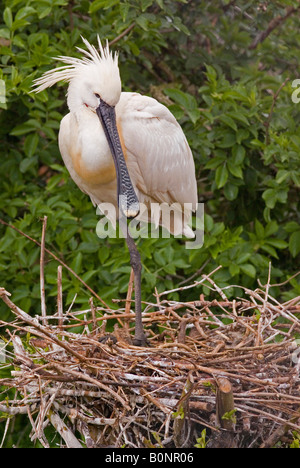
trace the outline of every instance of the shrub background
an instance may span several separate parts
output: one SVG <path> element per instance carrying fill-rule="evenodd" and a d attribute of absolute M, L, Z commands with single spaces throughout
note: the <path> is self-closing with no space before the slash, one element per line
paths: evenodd
<path fill-rule="evenodd" d="M 298 271 L 300 246 L 299 205 L 300 174 L 299 157 L 300 138 L 298 128 L 300 104 L 292 102 L 293 80 L 298 78 L 299 48 L 299 6 L 297 1 L 263 2 L 217 2 L 132 0 L 124 1 L 105 0 L 67 2 L 62 0 L 24 1 L 3 1 L 1 8 L 0 41 L 1 60 L 0 77 L 1 106 L 0 123 L 1 152 L 0 217 L 38 240 L 41 235 L 41 218 L 48 215 L 47 246 L 68 264 L 108 302 L 126 291 L 129 271 L 129 257 L 122 240 L 99 241 L 94 230 L 99 219 L 87 196 L 80 192 L 67 174 L 58 151 L 57 136 L 60 120 L 67 111 L 64 85 L 56 86 L 38 95 L 29 94 L 33 79 L 56 64 L 52 57 L 76 54 L 75 46 L 82 46 L 80 35 L 95 43 L 96 34 L 115 43 L 111 48 L 119 51 L 123 89 L 137 91 L 154 96 L 167 105 L 183 126 L 195 157 L 200 201 L 205 203 L 205 243 L 202 249 L 186 250 L 183 241 L 171 239 L 139 240 L 144 269 L 143 294 L 145 300 L 151 299 L 155 285 L 159 291 L 171 289 L 191 277 L 191 282 L 220 264 L 224 267 L 214 277 L 220 286 L 239 284 L 251 288 L 267 280 L 268 266 L 272 261 L 272 283 L 282 282 Z M 15 302 L 32 313 L 39 313 L 39 248 L 12 230 L 0 224 L 0 284 L 13 293 Z M 64 298 L 67 306 L 78 293 L 77 303 L 87 304 L 89 294 L 75 278 L 64 271 Z M 46 293 L 49 298 L 56 293 L 56 262 L 49 259 L 46 268 Z M 283 288 L 273 290 L 273 294 L 289 298 L 300 293 L 299 278 L 294 278 Z M 243 294 L 231 288 L 225 294 Z M 204 286 L 204 293 L 209 296 L 209 289 Z M 9 313 L 0 305 L 3 315 Z"/>
<path fill-rule="evenodd" d="M 30 94 L 32 80 L 57 64 L 52 56 L 78 54 L 74 46 L 82 46 L 81 35 L 96 44 L 96 35 L 113 42 L 111 48 L 120 52 L 119 62 L 124 90 L 152 95 L 169 107 L 181 124 L 194 154 L 199 191 L 199 201 L 205 203 L 205 244 L 200 250 L 186 250 L 184 241 L 173 239 L 141 239 L 138 243 L 143 265 L 143 299 L 152 301 L 155 286 L 159 292 L 190 283 L 222 264 L 214 279 L 220 287 L 235 285 L 256 289 L 259 280 L 266 284 L 270 262 L 272 262 L 272 284 L 284 282 L 299 271 L 300 237 L 299 213 L 300 167 L 299 103 L 293 102 L 291 95 L 298 96 L 293 81 L 299 77 L 300 50 L 299 1 L 246 1 L 122 0 L 68 1 L 60 0 L 3 0 L 0 7 L 0 175 L 0 218 L 40 241 L 42 218 L 48 216 L 46 246 L 65 262 L 110 305 L 112 298 L 125 297 L 130 272 L 129 255 L 122 239 L 98 240 L 95 227 L 99 219 L 88 197 L 79 191 L 64 168 L 57 145 L 57 137 L 60 121 L 67 111 L 65 96 L 67 85 L 60 84 L 38 95 Z M 35 244 L 0 223 L 0 284 L 13 294 L 13 300 L 29 313 L 40 314 L 39 250 Z M 63 270 L 64 305 L 68 307 L 77 293 L 76 306 L 87 307 L 90 294 L 75 277 Z M 57 262 L 47 257 L 45 268 L 47 305 L 55 309 Z M 300 294 L 300 276 L 295 276 L 283 286 L 271 287 L 272 296 L 286 300 Z M 229 298 L 244 294 L 239 287 L 230 287 L 224 291 Z M 196 291 L 210 297 L 209 285 L 204 285 Z M 7 318 L 10 312 L 0 303 L 0 315 Z M 185 298 L 195 299 L 195 290 L 186 290 Z"/>

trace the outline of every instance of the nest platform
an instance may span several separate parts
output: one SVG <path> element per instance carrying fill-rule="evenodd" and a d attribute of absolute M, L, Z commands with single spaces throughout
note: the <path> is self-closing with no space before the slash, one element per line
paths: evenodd
<path fill-rule="evenodd" d="M 6 336 L 6 361 L 1 367 L 10 367 L 10 377 L 0 380 L 3 391 L 0 403 L 0 414 L 8 427 L 11 419 L 18 414 L 25 414 L 32 426 L 31 440 L 39 440 L 43 446 L 49 447 L 50 443 L 45 434 L 46 427 L 51 424 L 59 436 L 61 447 L 169 448 L 236 447 L 248 448 L 289 447 L 300 435 L 300 341 L 296 338 L 300 332 L 300 297 L 281 304 L 270 296 L 268 284 L 252 292 L 244 288 L 244 297 L 229 302 L 222 290 L 214 283 L 210 275 L 203 276 L 219 299 L 207 301 L 202 295 L 191 302 L 168 301 L 169 291 L 155 295 L 154 303 L 144 303 L 143 321 L 150 345 L 146 348 L 134 347 L 131 342 L 134 313 L 131 308 L 130 293 L 125 304 L 119 301 L 116 310 L 103 306 L 95 308 L 92 299 L 88 310 L 62 312 L 60 300 L 57 312 L 51 316 L 30 316 L 13 302 L 10 293 L 0 288 L 0 297 L 15 315 L 15 319 L 9 323 L 1 322 L 2 336 Z M 196 283 L 177 290 L 196 287 Z"/>

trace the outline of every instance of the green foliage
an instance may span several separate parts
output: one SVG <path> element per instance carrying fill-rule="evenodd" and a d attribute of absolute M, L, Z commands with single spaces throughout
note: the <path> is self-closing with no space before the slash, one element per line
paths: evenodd
<path fill-rule="evenodd" d="M 67 112 L 65 97 L 66 86 L 61 84 L 37 95 L 30 93 L 32 81 L 56 64 L 52 57 L 77 54 L 76 46 L 82 46 L 80 35 L 95 43 L 97 33 L 103 39 L 117 42 L 111 47 L 120 51 L 119 61 L 124 89 L 152 95 L 167 105 L 182 125 L 195 157 L 200 202 L 205 202 L 205 240 L 202 249 L 187 250 L 183 241 L 175 239 L 140 239 L 138 244 L 143 264 L 143 300 L 153 300 L 154 287 L 162 291 L 199 278 L 221 264 L 213 280 L 230 296 L 244 293 L 232 284 L 255 288 L 258 280 L 266 282 L 271 261 L 273 283 L 284 282 L 299 270 L 300 240 L 299 205 L 300 177 L 299 153 L 300 141 L 298 127 L 300 106 L 291 96 L 298 90 L 292 85 L 298 74 L 300 32 L 296 13 L 290 15 L 264 38 L 260 33 L 267 31 L 272 19 L 279 16 L 284 17 L 288 7 L 298 8 L 298 1 L 230 2 L 171 0 L 103 0 L 68 2 L 64 0 L 3 0 L 0 6 L 0 135 L 1 142 L 0 218 L 37 240 L 41 238 L 41 219 L 46 215 L 48 219 L 46 242 L 48 248 L 66 263 L 111 306 L 113 298 L 125 297 L 129 276 L 129 255 L 122 239 L 98 240 L 96 226 L 99 219 L 90 201 L 73 183 L 62 163 L 57 144 L 57 135 L 61 119 Z M 39 250 L 33 242 L 0 223 L 0 285 L 12 293 L 14 302 L 33 315 L 40 312 L 39 267 Z M 90 294 L 75 277 L 64 270 L 63 279 L 64 303 L 68 307 L 77 293 L 76 305 L 87 307 Z M 45 268 L 48 309 L 55 309 L 57 263 L 48 256 Z M 288 299 L 300 294 L 300 277 L 296 276 L 283 287 L 273 287 L 270 291 L 273 296 Z M 195 291 L 182 291 L 182 299 L 195 299 Z M 0 313 L 4 320 L 11 313 L 0 303 Z M 210 296 L 211 290 L 204 284 L 197 292 Z M 178 294 L 168 296 L 178 300 Z"/>
<path fill-rule="evenodd" d="M 235 409 L 232 410 L 223 414 L 222 419 L 224 420 L 228 420 L 232 422 L 234 424 L 236 424 L 236 416 L 235 414 L 237 410 Z"/>
<path fill-rule="evenodd" d="M 293 438 L 293 442 L 290 444 L 290 448 L 298 448 L 299 450 L 300 446 L 300 434 L 298 432 L 294 431 L 292 431 Z"/>
<path fill-rule="evenodd" d="M 203 429 L 201 433 L 201 437 L 197 438 L 197 443 L 195 444 L 195 448 L 206 448 L 207 443 L 206 438 L 206 429 Z"/>
<path fill-rule="evenodd" d="M 96 235 L 97 216 L 88 198 L 74 185 L 62 163 L 57 144 L 57 135 L 61 118 L 67 111 L 65 99 L 66 88 L 61 84 L 38 95 L 30 94 L 32 80 L 54 65 L 53 56 L 77 54 L 75 45 L 81 46 L 80 34 L 94 42 L 97 34 L 110 40 L 118 38 L 116 46 L 120 52 L 120 66 L 124 89 L 149 93 L 166 103 L 182 125 L 195 156 L 200 201 L 205 203 L 205 240 L 202 249 L 187 250 L 184 242 L 174 239 L 140 239 L 139 244 L 144 267 L 143 282 L 143 299 L 151 299 L 155 285 L 159 291 L 173 288 L 199 271 L 199 276 L 221 264 L 223 268 L 217 272 L 214 279 L 222 288 L 236 283 L 255 288 L 257 278 L 266 282 L 270 260 L 273 264 L 272 278 L 282 282 L 298 270 L 300 249 L 299 204 L 300 175 L 299 162 L 298 107 L 291 99 L 293 88 L 287 78 L 296 78 L 295 64 L 298 56 L 298 33 L 292 15 L 285 23 L 285 29 L 277 29 L 253 50 L 251 44 L 260 31 L 264 30 L 274 15 L 283 15 L 284 8 L 292 2 L 269 2 L 266 11 L 251 1 L 244 7 L 233 8 L 225 2 L 217 7 L 214 2 L 133 0 L 120 2 L 104 0 L 69 2 L 61 0 L 29 1 L 4 1 L 1 8 L 0 41 L 1 58 L 0 79 L 1 160 L 0 205 L 1 218 L 39 241 L 41 234 L 41 218 L 48 216 L 46 244 L 108 302 L 126 292 L 129 270 L 129 258 L 122 239 L 99 240 Z M 39 251 L 34 244 L 9 228 L 0 225 L 0 284 L 13 292 L 14 299 L 20 306 L 33 313 L 39 313 Z M 73 276 L 64 271 L 63 285 L 65 305 L 70 304 L 77 293 L 77 304 L 87 304 L 89 294 Z M 48 299 L 56 294 L 56 261 L 49 261 L 46 265 L 46 292 Z M 287 299 L 300 290 L 299 279 L 295 278 L 287 290 L 271 290 L 275 296 L 281 292 Z M 229 288 L 225 294 L 243 293 L 235 288 Z M 209 296 L 210 290 L 204 285 L 203 292 Z M 1 304 L 2 314 L 9 313 Z"/>

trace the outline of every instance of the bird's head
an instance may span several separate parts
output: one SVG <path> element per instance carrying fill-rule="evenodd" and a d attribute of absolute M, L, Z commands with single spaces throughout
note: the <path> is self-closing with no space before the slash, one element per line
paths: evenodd
<path fill-rule="evenodd" d="M 115 107 L 121 97 L 121 83 L 118 65 L 118 54 L 113 55 L 109 50 L 108 43 L 104 49 L 98 36 L 99 53 L 86 39 L 82 38 L 88 50 L 77 48 L 83 55 L 82 59 L 63 56 L 56 58 L 66 65 L 47 72 L 34 82 L 35 92 L 39 92 L 61 81 L 67 81 L 69 85 L 67 96 L 68 106 L 71 112 L 75 113 L 87 109 L 96 113 L 103 129 L 116 167 L 117 181 L 118 202 L 124 215 L 128 218 L 136 217 L 139 212 L 139 203 L 128 172 L 117 127 Z"/>
<path fill-rule="evenodd" d="M 55 58 L 67 65 L 48 71 L 34 82 L 35 92 L 39 92 L 51 86 L 60 81 L 65 81 L 69 82 L 67 97 L 68 106 L 71 112 L 75 112 L 85 106 L 95 111 L 99 105 L 100 100 L 113 107 L 118 103 L 121 93 L 121 82 L 118 65 L 118 55 L 110 52 L 108 44 L 103 48 L 98 35 L 99 51 L 84 38 L 82 39 L 88 50 L 77 48 L 83 55 L 81 59 L 65 56 Z"/>

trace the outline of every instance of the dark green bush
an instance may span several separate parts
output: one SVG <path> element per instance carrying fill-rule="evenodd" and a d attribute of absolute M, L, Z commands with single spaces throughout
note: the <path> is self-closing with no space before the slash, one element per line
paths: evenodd
<path fill-rule="evenodd" d="M 139 241 L 143 265 L 143 299 L 151 301 L 155 285 L 160 292 L 197 279 L 221 264 L 223 268 L 213 277 L 219 286 L 241 285 L 255 289 L 258 279 L 265 284 L 272 261 L 272 283 L 283 282 L 298 271 L 300 247 L 299 202 L 300 179 L 298 122 L 300 105 L 292 102 L 292 81 L 296 79 L 299 60 L 299 19 L 294 9 L 298 8 L 298 1 L 264 2 L 205 2 L 176 0 L 104 0 L 69 2 L 61 0 L 3 0 L 0 9 L 0 47 L 1 57 L 0 80 L 0 135 L 1 141 L 0 218 L 38 240 L 41 236 L 42 217 L 48 216 L 46 241 L 48 248 L 66 263 L 108 303 L 126 292 L 129 275 L 129 257 L 123 239 L 98 240 L 95 229 L 99 218 L 89 200 L 70 179 L 62 163 L 57 144 L 57 135 L 61 118 L 67 111 L 65 99 L 66 85 L 58 85 L 38 95 L 29 94 L 33 79 L 55 65 L 54 56 L 77 54 L 75 46 L 82 46 L 80 35 L 95 43 L 96 35 L 116 43 L 111 47 L 120 51 L 120 66 L 124 89 L 150 94 L 167 104 L 183 126 L 195 158 L 200 202 L 205 202 L 205 242 L 201 249 L 187 250 L 183 241 L 172 239 L 144 239 Z M 32 242 L 6 226 L 0 225 L 0 285 L 12 292 L 14 301 L 31 313 L 39 313 L 39 248 Z M 87 305 L 90 294 L 72 275 L 64 271 L 63 279 L 64 301 L 68 306 L 77 293 L 76 304 Z M 45 267 L 48 304 L 56 293 L 57 263 L 49 257 Z M 271 289 L 274 296 L 288 298 L 300 294 L 300 278 L 296 277 L 284 286 Z M 283 18 L 266 38 L 262 36 L 273 18 Z M 229 288 L 225 294 L 243 294 L 238 288 Z M 1 317 L 9 315 L 7 309 L 0 304 Z M 209 287 L 205 286 L 196 291 L 210 295 Z M 186 296 L 195 298 L 195 291 L 187 290 Z"/>

